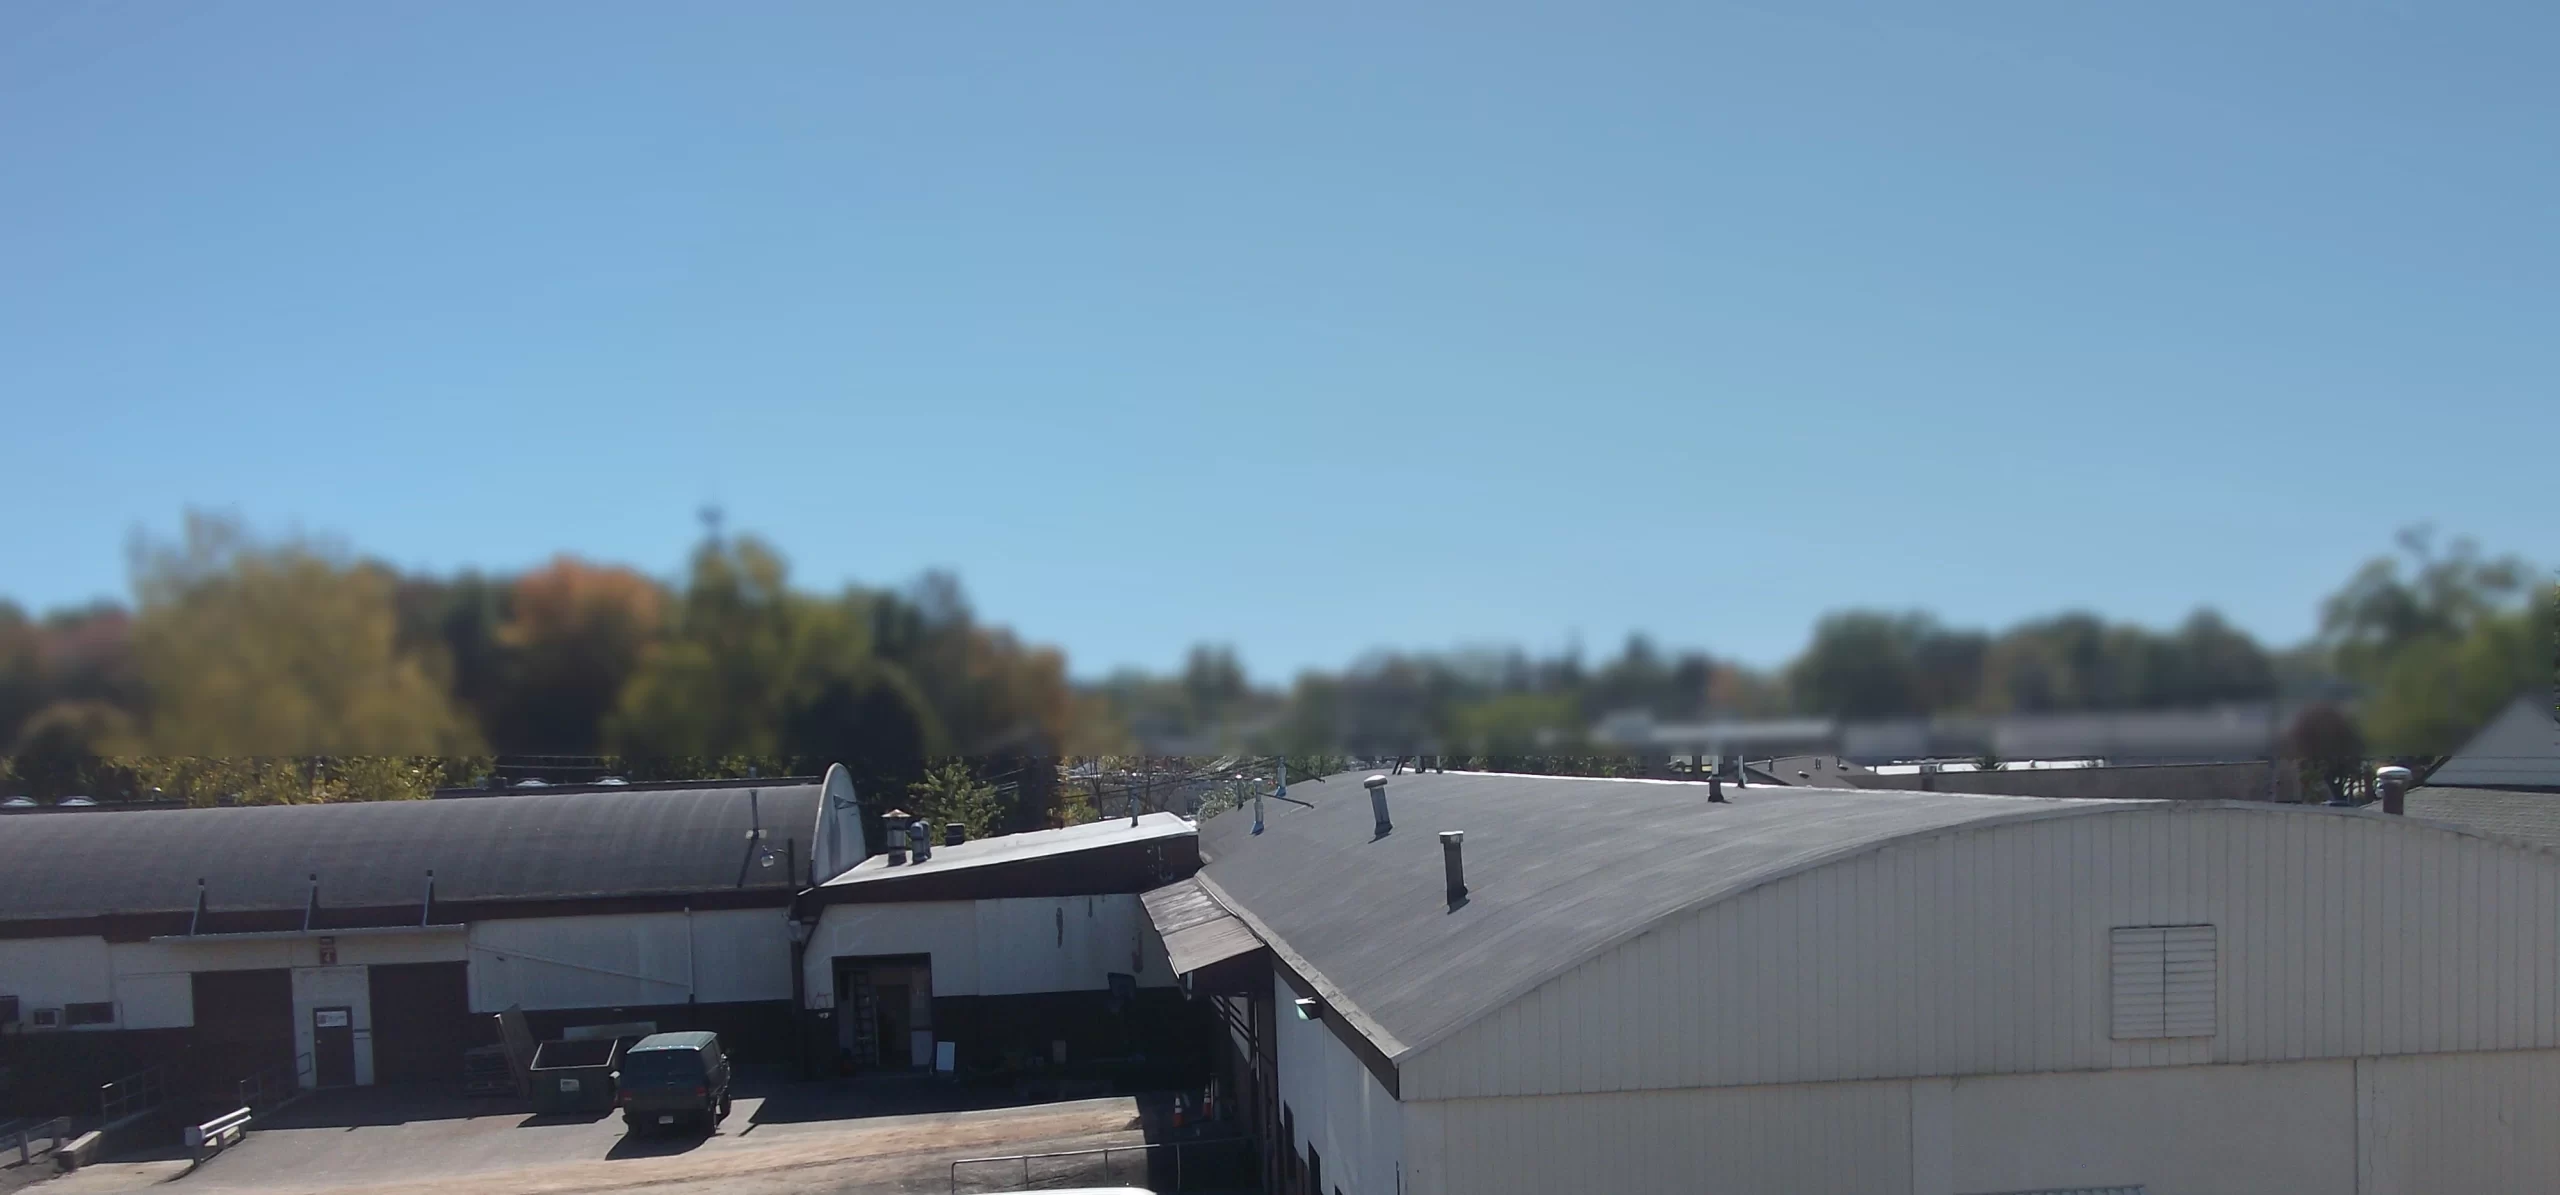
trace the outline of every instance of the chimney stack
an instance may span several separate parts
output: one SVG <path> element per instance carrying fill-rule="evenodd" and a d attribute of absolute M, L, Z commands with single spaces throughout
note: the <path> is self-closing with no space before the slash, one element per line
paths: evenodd
<path fill-rule="evenodd" d="M 967 830 L 964 823 L 956 822 L 946 823 L 944 842 L 944 846 L 957 846 L 963 844 L 967 838 Z"/>
<path fill-rule="evenodd" d="M 2380 790 L 2383 810 L 2388 815 L 2399 816 L 2404 814 L 2404 803 L 2405 791 L 2412 774 L 2409 769 L 2394 764 L 2378 768 L 2375 774 L 2377 786 Z"/>
<path fill-rule="evenodd" d="M 1447 901 L 1450 910 L 1454 911 L 1466 902 L 1468 891 L 1464 881 L 1462 857 L 1463 831 L 1441 831 L 1439 838 L 1443 848 L 1446 877 Z"/>
<path fill-rule="evenodd" d="M 902 810 L 894 809 L 883 815 L 882 821 L 883 837 L 887 866 L 897 866 L 906 863 L 909 840 L 907 821 L 909 815 Z"/>
<path fill-rule="evenodd" d="M 1388 779 L 1385 775 L 1371 775 L 1364 780 L 1364 786 L 1368 791 L 1375 821 L 1373 837 L 1383 837 L 1391 832 L 1392 827 L 1386 795 Z"/>

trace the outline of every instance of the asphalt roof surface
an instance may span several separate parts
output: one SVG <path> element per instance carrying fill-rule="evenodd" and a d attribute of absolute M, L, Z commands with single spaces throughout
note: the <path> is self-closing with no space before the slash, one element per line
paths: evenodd
<path fill-rule="evenodd" d="M 1393 832 L 1379 839 L 1359 772 L 1288 788 L 1315 808 L 1265 801 L 1266 833 L 1253 836 L 1251 806 L 1212 817 L 1202 826 L 1203 886 L 1270 943 L 1283 961 L 1318 985 L 1320 995 L 1392 1059 L 1426 1045 L 1664 918 L 1821 861 L 1901 838 L 1998 819 L 2143 807 L 2153 803 L 1936 793 L 1726 786 L 1731 804 L 1709 804 L 1705 784 L 1479 774 L 1403 774 L 1387 788 Z M 1462 830 L 1466 903 L 1448 909 L 1439 831 Z"/>
<path fill-rule="evenodd" d="M 194 909 L 201 876 L 210 911 L 301 909 L 316 873 L 323 909 L 419 904 L 432 868 L 437 903 L 683 893 L 791 887 L 791 867 L 758 865 L 751 827 L 769 831 L 762 843 L 806 866 L 822 786 L 799 784 L 718 789 L 605 791 L 561 794 L 530 790 L 483 798 L 0 816 L 0 922 Z"/>
<path fill-rule="evenodd" d="M 2560 848 L 2560 792 L 2439 787 L 2429 786 L 2409 791 L 2404 808 L 2408 816 L 2453 823 L 2479 831 L 2522 840 L 2541 846 Z"/>

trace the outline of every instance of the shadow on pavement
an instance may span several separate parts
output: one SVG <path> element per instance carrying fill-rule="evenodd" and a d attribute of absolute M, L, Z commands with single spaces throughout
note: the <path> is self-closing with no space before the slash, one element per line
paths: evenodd
<path fill-rule="evenodd" d="M 848 1078 L 740 1084 L 740 1098 L 762 1097 L 750 1125 L 803 1123 L 1021 1107 L 1057 1102 L 1060 1097 L 1052 1092 L 1022 1090 L 1009 1085 L 968 1085 L 930 1074 L 877 1074 Z M 1076 1093 L 1065 1098 L 1105 1097 L 1111 1094 L 1106 1090 Z"/>
<path fill-rule="evenodd" d="M 526 1128 L 559 1125 L 573 1125 L 592 1124 L 607 1118 L 612 1113 L 600 1110 L 596 1111 L 569 1113 L 535 1113 L 520 1120 L 516 1127 Z"/>
<path fill-rule="evenodd" d="M 607 1160 L 626 1160 L 675 1156 L 690 1152 L 702 1146 L 716 1134 L 693 1130 L 646 1134 L 627 1130 L 606 1154 Z"/>

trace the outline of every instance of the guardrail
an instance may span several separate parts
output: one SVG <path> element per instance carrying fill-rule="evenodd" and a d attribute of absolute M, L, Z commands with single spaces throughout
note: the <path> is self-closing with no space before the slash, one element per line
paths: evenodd
<path fill-rule="evenodd" d="M 244 1106 L 200 1124 L 187 1127 L 184 1133 L 184 1144 L 197 1161 L 202 1161 L 220 1150 L 238 1142 L 246 1133 L 252 1117 L 251 1109 Z"/>
<path fill-rule="evenodd" d="M 30 1163 L 39 1153 L 58 1152 L 70 1135 L 70 1118 L 56 1117 L 51 1120 L 10 1126 L 5 1135 L 0 1135 L 0 1154 L 14 1148 L 18 1152 L 20 1165 Z M 42 1150 L 34 1149 L 33 1142 L 39 1138 L 48 1138 L 50 1143 Z"/>
<path fill-rule="evenodd" d="M 1197 1147 L 1230 1147 L 1249 1144 L 1251 1139 L 1241 1136 L 1186 1141 L 1145 1143 L 1084 1150 L 960 1159 L 950 1163 L 950 1192 L 957 1195 L 960 1189 L 960 1167 L 967 1166 L 1020 1165 L 1022 1173 L 1022 1191 L 1032 1190 L 1031 1168 L 1033 1162 L 1096 1156 L 1101 1157 L 1104 1183 L 1113 1177 L 1112 1155 L 1144 1154 L 1160 1150 L 1171 1150 L 1173 1155 L 1173 1192 L 1184 1190 L 1183 1159 L 1185 1150 Z"/>
<path fill-rule="evenodd" d="M 159 1108 L 166 1098 L 166 1067 L 155 1066 L 102 1085 L 99 1090 L 101 1127 L 109 1127 Z"/>

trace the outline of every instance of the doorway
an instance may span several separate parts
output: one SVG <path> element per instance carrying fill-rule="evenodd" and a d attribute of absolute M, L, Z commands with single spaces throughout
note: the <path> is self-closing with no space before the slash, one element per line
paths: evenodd
<path fill-rule="evenodd" d="M 314 1007 L 312 1017 L 316 1085 L 322 1088 L 352 1086 L 356 1083 L 354 1037 L 351 1006 Z"/>
<path fill-rule="evenodd" d="M 911 1069 L 931 1065 L 933 1018 L 930 955 L 840 956 L 834 959 L 837 1041 L 840 1065 L 859 1071 L 879 1069 Z"/>

